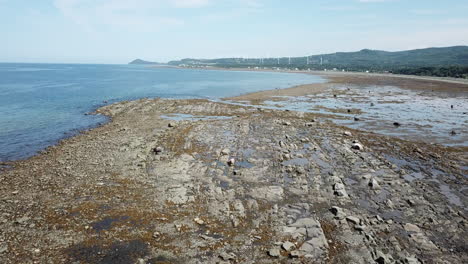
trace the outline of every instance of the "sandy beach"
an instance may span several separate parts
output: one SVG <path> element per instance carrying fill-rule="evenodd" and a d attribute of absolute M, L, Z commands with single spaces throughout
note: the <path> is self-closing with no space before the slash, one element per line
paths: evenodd
<path fill-rule="evenodd" d="M 337 86 L 397 86 L 404 89 L 452 93 L 467 93 L 468 85 L 460 82 L 359 74 L 326 74 L 328 82 L 249 94 L 226 99 L 226 101 L 249 101 L 251 105 L 241 105 L 197 99 L 189 100 L 147 99 L 121 102 L 99 108 L 96 113 L 111 117 L 109 123 L 64 140 L 28 160 L 0 163 L 0 229 L 0 263 L 409 263 L 468 263 L 467 245 L 467 200 L 468 149 L 381 135 L 378 131 L 368 132 L 338 125 L 327 119 L 330 114 L 263 108 L 263 102 L 282 96 L 311 96 Z"/>

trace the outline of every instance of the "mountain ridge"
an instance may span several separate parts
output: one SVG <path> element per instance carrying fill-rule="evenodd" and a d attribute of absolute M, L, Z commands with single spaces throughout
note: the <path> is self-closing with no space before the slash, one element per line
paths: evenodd
<path fill-rule="evenodd" d="M 227 58 L 205 59 L 198 59 L 188 58 L 180 60 L 176 60 L 168 62 L 169 65 L 217 65 L 221 66 L 248 65 L 263 65 L 267 66 L 282 65 L 331 65 L 339 67 L 364 67 L 368 66 L 393 67 L 454 66 L 468 66 L 468 46 L 453 46 L 449 47 L 435 47 L 420 49 L 397 51 L 391 51 L 364 49 L 353 52 L 339 52 L 298 57 L 262 58 Z"/>

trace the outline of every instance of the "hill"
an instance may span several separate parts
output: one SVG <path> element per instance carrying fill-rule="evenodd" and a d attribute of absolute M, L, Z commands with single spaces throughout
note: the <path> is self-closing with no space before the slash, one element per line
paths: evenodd
<path fill-rule="evenodd" d="M 148 65 L 160 65 L 163 63 L 153 62 L 147 61 L 139 59 L 136 59 L 132 61 L 127 64 L 131 64 Z"/>
<path fill-rule="evenodd" d="M 175 65 L 185 64 L 188 65 L 214 65 L 218 66 L 241 65 L 266 65 L 270 66 L 279 65 L 293 65 L 297 66 L 304 65 L 325 65 L 339 67 L 376 67 L 381 68 L 404 67 L 450 66 L 468 66 L 468 46 L 452 46 L 454 47 L 432 48 L 392 52 L 386 51 L 365 49 L 355 52 L 340 52 L 329 54 L 324 54 L 289 58 L 285 57 L 277 58 L 231 58 L 209 59 L 185 59 L 178 61 L 172 61 L 168 64 Z"/>

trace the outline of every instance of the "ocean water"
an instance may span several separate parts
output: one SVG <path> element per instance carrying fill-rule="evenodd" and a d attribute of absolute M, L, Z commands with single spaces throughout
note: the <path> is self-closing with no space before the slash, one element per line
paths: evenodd
<path fill-rule="evenodd" d="M 272 72 L 213 71 L 163 68 L 147 68 L 143 66 L 123 65 L 88 65 L 66 64 L 21 64 L 1 63 L 0 68 L 0 161 L 23 159 L 31 156 L 61 139 L 75 134 L 81 130 L 95 126 L 107 121 L 104 116 L 84 115 L 107 103 L 149 97 L 176 98 L 202 98 L 215 99 L 263 90 L 288 87 L 302 84 L 324 82 L 322 78 L 312 75 Z"/>

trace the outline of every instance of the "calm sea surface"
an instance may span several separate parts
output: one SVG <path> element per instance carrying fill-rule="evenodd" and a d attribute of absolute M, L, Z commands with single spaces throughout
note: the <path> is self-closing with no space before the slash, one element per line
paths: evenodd
<path fill-rule="evenodd" d="M 75 134 L 80 130 L 92 127 L 106 121 L 106 117 L 84 115 L 100 106 L 104 105 L 104 100 L 109 103 L 146 97 L 181 98 L 203 98 L 214 99 L 263 90 L 288 87 L 301 84 L 323 82 L 322 78 L 310 75 L 285 73 L 192 70 L 159 68 L 153 69 L 140 66 L 118 65 L 37 64 L 0 64 L 0 161 L 12 160 L 26 158 L 65 137 Z"/>

